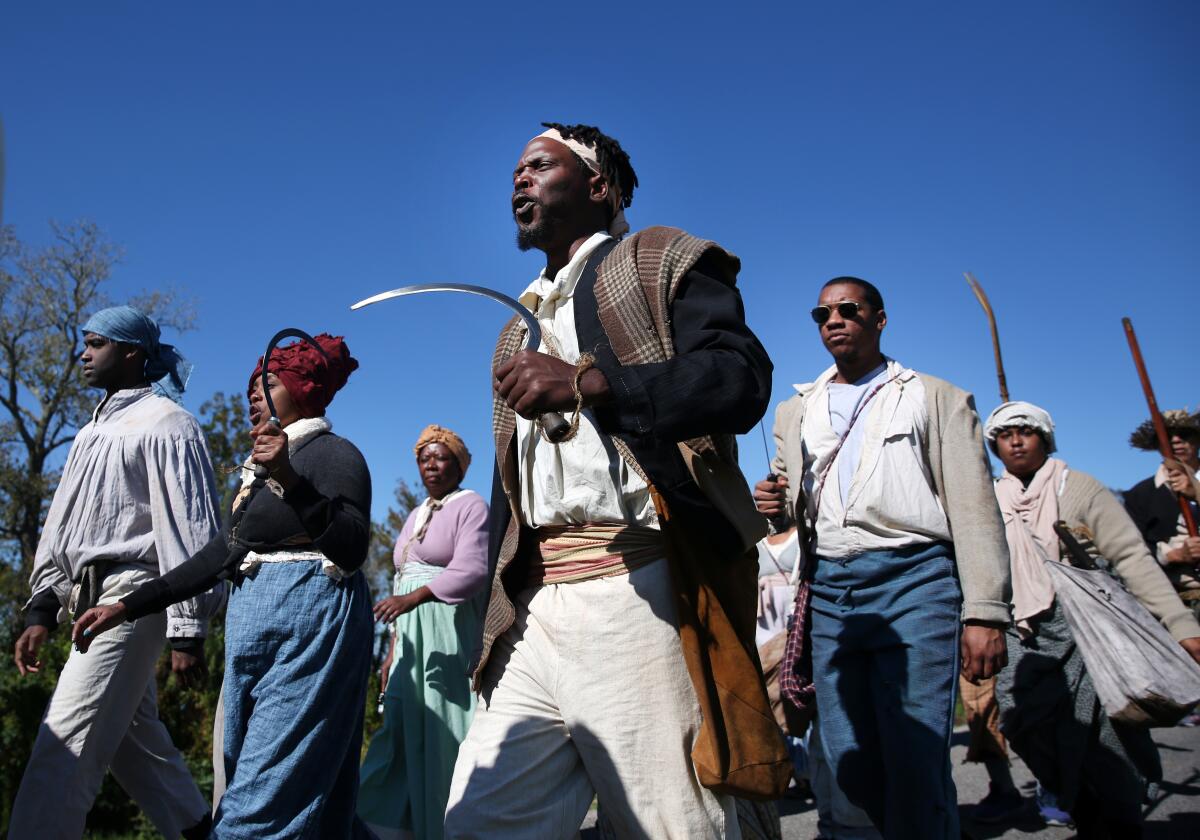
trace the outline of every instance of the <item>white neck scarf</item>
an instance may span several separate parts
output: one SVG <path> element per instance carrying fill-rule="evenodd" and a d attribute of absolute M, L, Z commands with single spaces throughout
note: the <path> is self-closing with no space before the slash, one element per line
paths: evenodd
<path fill-rule="evenodd" d="M 289 457 L 293 454 L 299 446 L 321 433 L 332 431 L 332 425 L 326 417 L 317 417 L 313 418 L 301 418 L 283 428 L 287 435 Z M 243 465 L 241 486 L 233 505 L 234 511 L 248 493 L 255 478 L 254 471 L 255 464 L 249 456 Z M 282 495 L 282 489 L 274 479 L 268 479 L 266 486 L 278 495 Z"/>
<path fill-rule="evenodd" d="M 1010 552 L 1013 595 L 1014 621 L 1023 633 L 1031 632 L 1030 620 L 1049 609 L 1054 602 L 1054 588 L 1044 564 L 1048 561 L 1060 562 L 1059 539 L 1053 527 L 1059 518 L 1058 494 L 1069 468 L 1063 461 L 1049 457 L 1026 487 L 1016 477 L 1005 471 L 997 482 L 995 490 L 1004 523 Z"/>

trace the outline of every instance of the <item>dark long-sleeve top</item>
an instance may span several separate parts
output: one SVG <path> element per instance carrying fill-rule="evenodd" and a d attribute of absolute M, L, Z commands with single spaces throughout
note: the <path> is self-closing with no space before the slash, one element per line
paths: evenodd
<path fill-rule="evenodd" d="M 1165 482 L 1165 471 L 1160 468 L 1160 472 L 1140 482 L 1124 492 L 1123 497 L 1124 506 L 1141 533 L 1144 540 L 1152 552 L 1157 551 L 1157 543 L 1169 541 L 1175 534 L 1177 521 L 1180 515 L 1180 508 L 1176 496 Z"/>
<path fill-rule="evenodd" d="M 371 482 L 365 459 L 352 443 L 329 432 L 313 438 L 291 456 L 292 467 L 299 476 L 298 482 L 280 497 L 265 486 L 254 493 L 241 517 L 234 517 L 237 541 L 231 537 L 230 524 L 185 563 L 123 598 L 129 621 L 156 612 L 207 589 L 220 580 L 233 578 L 244 551 L 235 551 L 239 544 L 259 552 L 283 549 L 315 548 L 348 573 L 356 570 L 365 562 L 370 534 Z"/>
<path fill-rule="evenodd" d="M 607 354 L 595 363 L 609 381 L 613 401 L 595 410 L 603 430 L 610 433 L 622 432 L 676 441 L 712 434 L 744 434 L 752 430 L 770 404 L 772 364 L 766 351 L 747 324 L 740 295 L 731 281 L 723 278 L 714 260 L 706 256 L 686 275 L 670 308 L 670 326 L 676 355 L 668 361 L 623 366 Z"/>

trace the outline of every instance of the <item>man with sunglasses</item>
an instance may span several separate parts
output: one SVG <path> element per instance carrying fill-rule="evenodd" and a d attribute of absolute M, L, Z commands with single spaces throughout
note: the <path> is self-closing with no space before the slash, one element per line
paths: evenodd
<path fill-rule="evenodd" d="M 880 341 L 887 319 L 881 294 L 872 283 L 840 276 L 826 283 L 811 314 L 835 364 L 776 409 L 774 475 L 755 486 L 759 511 L 774 521 L 796 521 L 803 533 L 811 591 L 811 645 L 821 738 L 834 775 L 851 801 L 863 808 L 886 837 L 958 838 L 957 798 L 948 757 L 958 671 L 973 682 L 993 676 L 1007 662 L 1003 632 L 1010 615 L 1009 556 L 973 397 L 945 381 L 912 370 L 881 354 Z"/>

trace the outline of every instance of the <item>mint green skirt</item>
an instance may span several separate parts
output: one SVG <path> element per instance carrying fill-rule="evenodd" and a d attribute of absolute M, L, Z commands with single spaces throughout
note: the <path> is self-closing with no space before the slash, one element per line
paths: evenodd
<path fill-rule="evenodd" d="M 477 599 L 456 605 L 428 602 L 395 620 L 396 648 L 384 700 L 384 722 L 371 741 L 361 769 L 357 813 L 381 839 L 412 837 L 422 840 L 440 840 L 455 760 L 473 715 L 475 703 L 468 671 L 480 620 Z M 393 584 L 393 594 L 408 594 L 426 583 L 443 569 L 410 562 Z"/>

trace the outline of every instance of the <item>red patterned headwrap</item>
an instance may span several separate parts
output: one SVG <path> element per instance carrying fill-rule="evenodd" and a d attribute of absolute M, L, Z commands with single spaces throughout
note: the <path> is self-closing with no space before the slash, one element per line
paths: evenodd
<path fill-rule="evenodd" d="M 308 342 L 300 341 L 274 348 L 270 356 L 269 372 L 278 377 L 305 418 L 323 416 L 335 393 L 345 385 L 351 373 L 360 365 L 351 355 L 342 337 L 323 333 L 313 337 L 329 356 L 328 363 Z M 250 378 L 248 394 L 252 393 L 262 371 L 262 359 L 260 358 Z"/>

